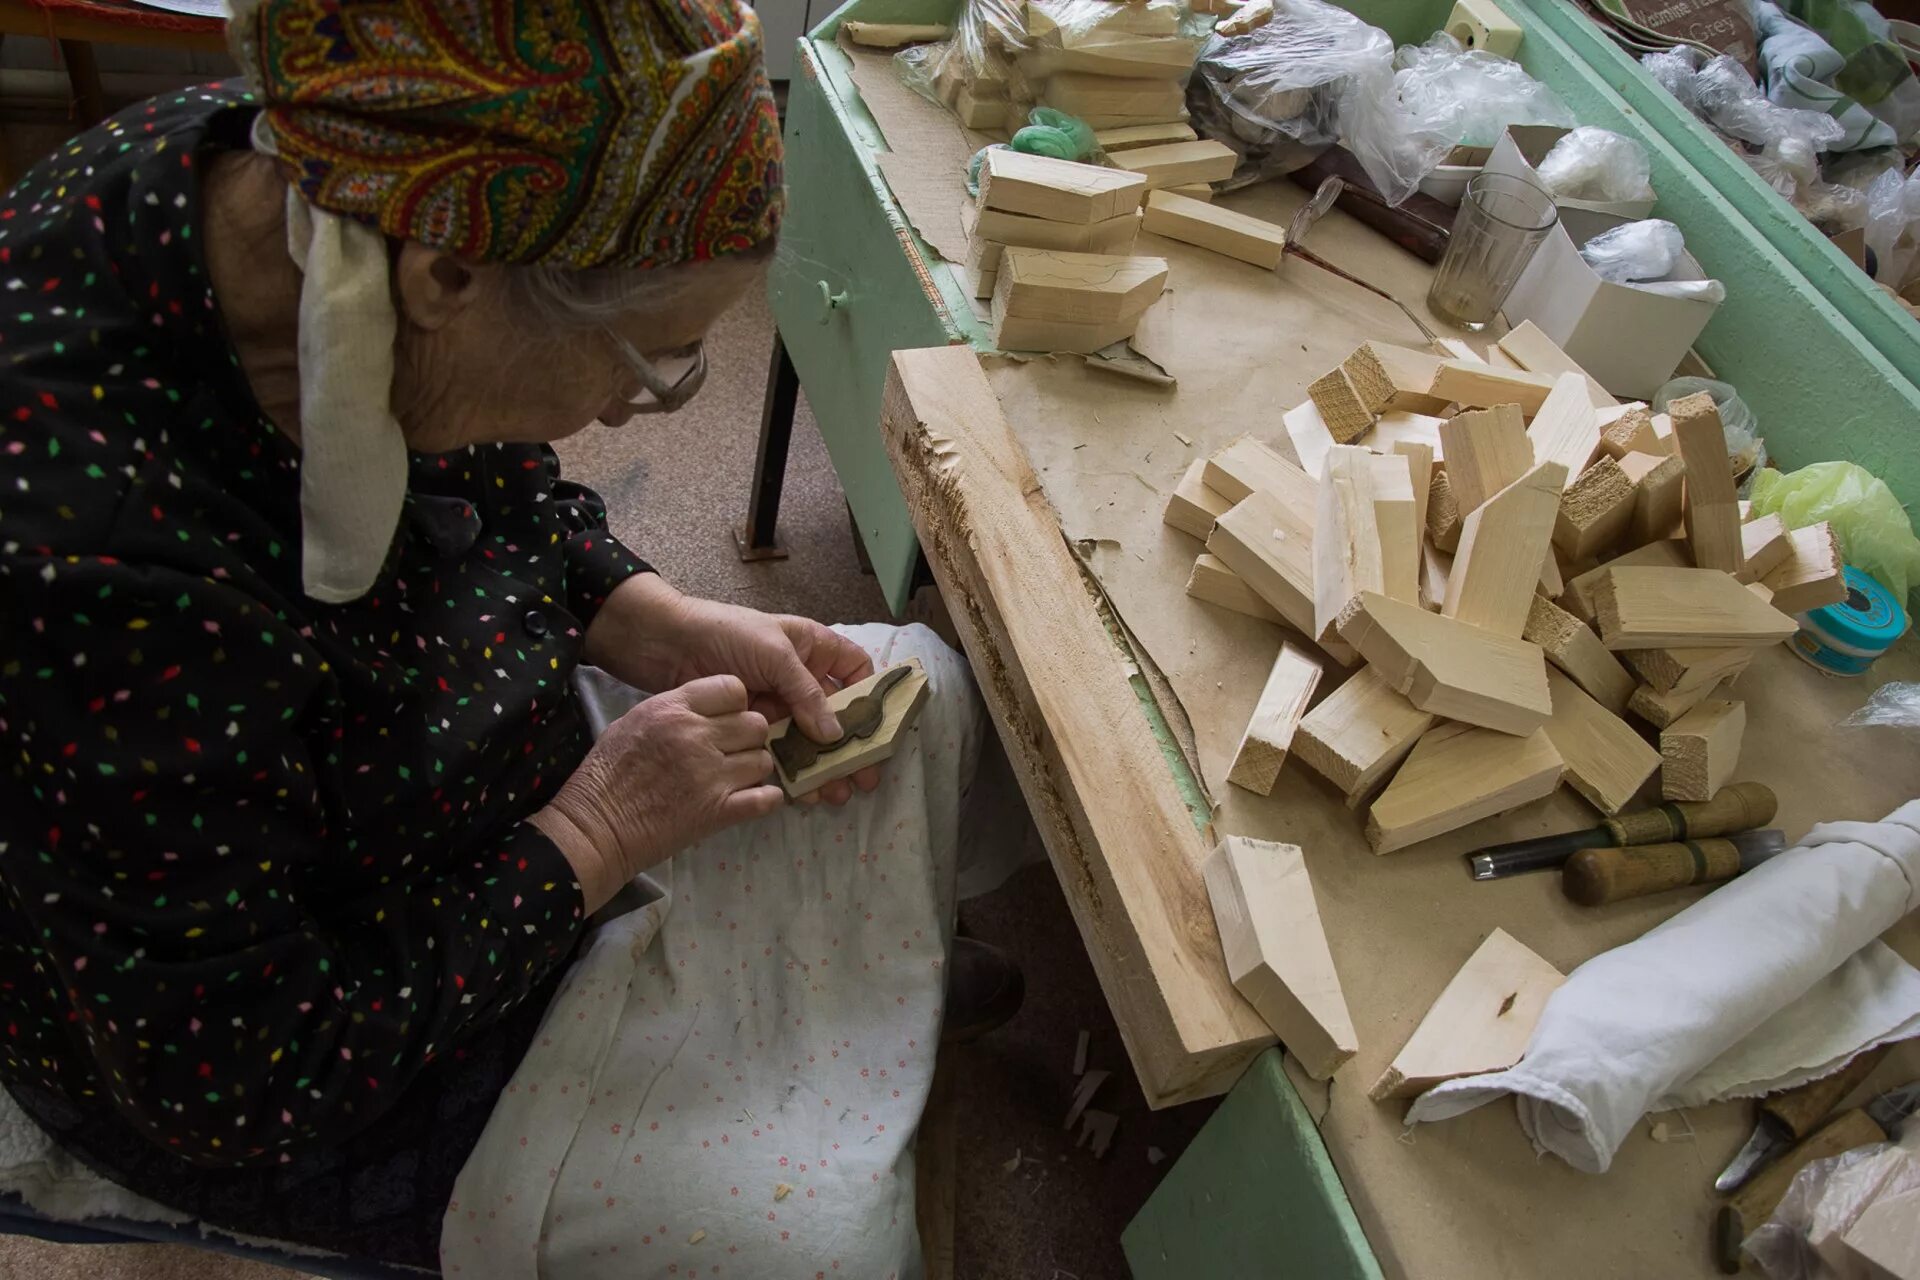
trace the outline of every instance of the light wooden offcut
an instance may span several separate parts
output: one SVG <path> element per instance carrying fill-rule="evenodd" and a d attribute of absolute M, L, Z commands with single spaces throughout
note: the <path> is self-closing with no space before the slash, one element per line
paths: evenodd
<path fill-rule="evenodd" d="M 1566 980 L 1562 973 L 1502 929 L 1494 929 L 1447 984 L 1386 1071 L 1368 1091 L 1374 1101 L 1416 1096 L 1437 1084 L 1460 1077 L 1507 1069 L 1520 1061 L 1548 999 Z"/>

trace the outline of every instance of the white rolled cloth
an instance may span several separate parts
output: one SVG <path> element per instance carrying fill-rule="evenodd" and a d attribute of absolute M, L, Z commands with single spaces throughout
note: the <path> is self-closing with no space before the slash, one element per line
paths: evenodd
<path fill-rule="evenodd" d="M 1548 1001 L 1522 1061 L 1512 1069 L 1442 1083 L 1415 1101 L 1408 1122 L 1444 1120 L 1512 1093 L 1522 1125 L 1538 1150 L 1555 1154 L 1582 1171 L 1602 1173 L 1634 1124 L 1648 1111 L 1768 1092 L 1827 1075 L 1867 1048 L 1920 1033 L 1920 973 L 1877 939 L 1920 902 L 1920 801 L 1912 801 L 1881 822 L 1837 822 L 1817 825 L 1797 847 L 1732 881 L 1639 938 L 1580 965 Z"/>

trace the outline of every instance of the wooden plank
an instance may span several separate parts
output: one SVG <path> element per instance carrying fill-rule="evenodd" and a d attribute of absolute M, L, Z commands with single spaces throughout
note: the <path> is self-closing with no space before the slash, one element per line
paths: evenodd
<path fill-rule="evenodd" d="M 1710 696 L 1726 697 L 1729 693 L 1727 683 L 1723 683 L 1683 693 L 1678 692 L 1662 693 L 1644 684 L 1637 687 L 1628 702 L 1628 710 L 1657 728 L 1666 729 Z"/>
<path fill-rule="evenodd" d="M 1376 521 L 1374 456 L 1370 451 L 1354 446 L 1335 445 L 1329 451 L 1319 486 L 1312 544 L 1314 623 L 1310 636 L 1329 635 L 1348 602 L 1361 592 L 1382 592 L 1385 586 L 1379 530 Z"/>
<path fill-rule="evenodd" d="M 1416 496 L 1411 470 L 1401 457 L 1372 454 L 1368 460 L 1372 473 L 1374 523 L 1379 542 L 1383 589 L 1388 596 L 1410 603 L 1419 603 L 1420 548 L 1424 531 L 1419 519 L 1420 498 Z"/>
<path fill-rule="evenodd" d="M 1420 588 L 1420 603 L 1422 607 L 1434 611 L 1440 609 L 1446 597 L 1453 560 L 1451 555 L 1438 549 L 1430 543 L 1423 543 Z"/>
<path fill-rule="evenodd" d="M 1248 616 L 1275 623 L 1285 622 L 1282 616 L 1257 594 L 1217 556 L 1211 553 L 1203 553 L 1197 557 L 1186 586 L 1186 594 L 1192 598 Z"/>
<path fill-rule="evenodd" d="M 1084 225 L 1098 223 L 1136 211 L 1147 188 L 1145 177 L 1130 172 L 1018 152 L 1004 147 L 986 151 L 979 178 L 980 208 Z"/>
<path fill-rule="evenodd" d="M 1439 429 L 1442 453 L 1454 499 L 1463 517 L 1527 472 L 1534 464 L 1533 448 L 1520 414 L 1513 405 L 1503 405 L 1487 410 L 1462 413 L 1442 423 Z"/>
<path fill-rule="evenodd" d="M 1791 637 L 1799 630 L 1795 619 L 1764 601 L 1719 569 L 1609 567 L 1592 587 L 1593 617 L 1603 644 L 1610 650 L 1739 646 L 1764 647 Z"/>
<path fill-rule="evenodd" d="M 1789 529 L 1777 513 L 1770 513 L 1742 523 L 1741 532 L 1744 566 L 1736 577 L 1743 582 L 1761 581 L 1794 554 Z"/>
<path fill-rule="evenodd" d="M 998 271 L 1000 282 L 995 291 L 996 305 L 1008 315 L 1044 321 L 1064 321 L 1079 324 L 1102 324 L 1135 318 L 1161 296 L 1169 273 L 1165 259 L 1143 256 L 1094 254 L 1025 247 L 1005 248 Z"/>
<path fill-rule="evenodd" d="M 1639 678 L 1658 693 L 1683 695 L 1702 689 L 1708 689 L 1739 674 L 1749 665 L 1754 655 L 1754 649 L 1738 647 L 1707 647 L 1703 648 L 1673 648 L 1623 651 L 1620 656 Z"/>
<path fill-rule="evenodd" d="M 1316 502 L 1317 483 L 1311 475 L 1252 435 L 1242 435 L 1209 457 L 1203 477 L 1205 483 L 1231 502 L 1237 503 L 1256 491 L 1265 492 L 1286 504 L 1312 510 Z"/>
<path fill-rule="evenodd" d="M 1744 567 L 1738 501 L 1720 417 L 1710 394 L 1701 391 L 1672 402 L 1668 407 L 1677 449 L 1686 466 L 1684 513 L 1686 531 L 1696 565 L 1704 569 L 1716 569 L 1738 575 Z"/>
<path fill-rule="evenodd" d="M 1589 560 L 1609 551 L 1624 538 L 1631 524 L 1638 497 L 1636 486 L 1616 460 L 1603 455 L 1565 488 L 1553 529 L 1553 545 L 1570 560 Z"/>
<path fill-rule="evenodd" d="M 1277 268 L 1283 256 L 1286 241 L 1284 229 L 1271 223 L 1168 191 L 1154 191 L 1147 199 L 1140 226 L 1150 233 L 1213 251 L 1268 270 Z"/>
<path fill-rule="evenodd" d="M 1521 737 L 1463 724 L 1442 723 L 1424 734 L 1371 810 L 1365 833 L 1376 854 L 1390 853 L 1552 794 L 1563 772 L 1563 763 L 1542 729 Z"/>
<path fill-rule="evenodd" d="M 1518 404 L 1524 417 L 1531 418 L 1541 410 L 1554 386 L 1555 379 L 1519 370 L 1507 370 L 1473 362 L 1441 361 L 1429 390 L 1434 397 L 1468 407 L 1483 408 L 1507 404 Z"/>
<path fill-rule="evenodd" d="M 1556 462 L 1562 465 L 1569 480 L 1580 475 L 1600 450 L 1600 429 L 1597 415 L 1587 393 L 1582 374 L 1562 374 L 1528 426 L 1527 433 L 1532 446 L 1534 463 Z"/>
<path fill-rule="evenodd" d="M 1428 499 L 1426 532 L 1430 544 L 1452 555 L 1457 549 L 1463 525 L 1462 515 L 1452 486 L 1450 469 L 1437 469 L 1434 473 Z"/>
<path fill-rule="evenodd" d="M 1228 835 L 1205 863 L 1205 876 L 1230 978 L 1278 1035 L 1283 1045 L 1314 1079 L 1327 1079 L 1357 1051 L 1357 1038 L 1323 928 L 1302 851 L 1296 846 Z"/>
<path fill-rule="evenodd" d="M 1667 451 L 1654 432 L 1651 414 L 1645 405 L 1637 404 L 1628 408 L 1612 422 L 1603 424 L 1601 436 L 1601 451 L 1617 460 L 1632 452 L 1640 452 L 1657 456 L 1666 456 Z"/>
<path fill-rule="evenodd" d="M 1436 720 L 1432 714 L 1417 709 L 1370 667 L 1364 667 L 1310 710 L 1296 730 L 1292 754 L 1343 792 L 1351 809 L 1364 802 Z"/>
<path fill-rule="evenodd" d="M 947 40 L 953 36 L 953 28 L 943 24 L 920 24 L 847 21 L 841 24 L 841 29 L 854 44 L 869 48 L 890 49 L 899 48 L 907 44 Z"/>
<path fill-rule="evenodd" d="M 1614 568 L 1642 565 L 1656 567 L 1685 567 L 1690 565 L 1684 544 L 1676 539 L 1662 539 L 1645 544 L 1578 575 L 1568 581 L 1566 593 L 1560 598 L 1561 607 L 1574 616 L 1586 621 L 1592 620 L 1591 590 L 1607 571 Z"/>
<path fill-rule="evenodd" d="M 1177 79 L 1184 80 L 1194 67 L 1194 49 L 1190 43 L 1176 36 L 1106 41 L 1047 51 L 1040 63 L 1045 70 L 1081 71 L 1116 77 Z M 1183 139 L 1169 138 L 1164 141 L 1178 141 Z"/>
<path fill-rule="evenodd" d="M 1284 640 L 1271 672 L 1259 696 L 1239 744 L 1227 781 L 1262 795 L 1270 794 L 1286 759 L 1295 732 L 1321 677 L 1322 667 L 1303 650 Z"/>
<path fill-rule="evenodd" d="M 1502 929 L 1495 928 L 1445 987 L 1388 1068 L 1368 1092 L 1373 1101 L 1413 1097 L 1446 1080 L 1510 1068 L 1521 1060 L 1549 996 L 1566 980 L 1564 975 Z"/>
<path fill-rule="evenodd" d="M 977 210 L 969 233 L 983 241 L 1002 245 L 1053 249 L 1072 252 L 1123 254 L 1131 251 L 1141 223 L 1136 213 L 1128 212 L 1090 223 L 1062 222 L 992 209 Z"/>
<path fill-rule="evenodd" d="M 1313 528 L 1307 523 L 1310 507 L 1283 501 L 1266 490 L 1251 492 L 1217 520 L 1206 547 L 1291 626 L 1309 639 L 1315 638 L 1313 598 Z M 1343 665 L 1351 666 L 1358 657 L 1336 634 L 1317 641 L 1324 652 Z"/>
<path fill-rule="evenodd" d="M 1497 340 L 1498 348 L 1527 371 L 1554 377 L 1575 372 L 1583 378 L 1590 401 L 1597 408 L 1613 407 L 1620 402 L 1575 362 L 1532 321 L 1528 320 Z"/>
<path fill-rule="evenodd" d="M 1169 498 L 1163 518 L 1165 524 L 1204 542 L 1211 532 L 1214 522 L 1232 506 L 1231 502 L 1204 482 L 1207 461 L 1203 458 L 1192 461 Z"/>
<path fill-rule="evenodd" d="M 1662 798 L 1673 801 L 1707 801 L 1732 780 L 1738 765 L 1746 721 L 1745 702 L 1716 699 L 1703 701 L 1661 732 L 1660 739 Z"/>
<path fill-rule="evenodd" d="M 1101 620 L 1043 489 L 1007 424 L 977 358 L 964 346 L 894 352 L 883 402 L 882 432 L 913 523 L 946 599 L 967 602 L 954 621 L 1052 859 L 1149 1104 L 1159 1107 L 1223 1092 L 1273 1036 L 1233 988 L 1220 961 L 1200 866 L 1208 853 L 1130 681 L 1131 663 Z"/>
<path fill-rule="evenodd" d="M 1821 522 L 1794 530 L 1790 534 L 1791 552 L 1785 560 L 1761 581 L 1773 592 L 1773 606 L 1784 612 L 1794 614 L 1842 601 L 1848 597 L 1839 545 L 1829 523 Z"/>
<path fill-rule="evenodd" d="M 1465 516 L 1442 615 L 1506 636 L 1521 636 L 1545 559 L 1551 558 L 1551 541 L 1566 475 L 1563 465 L 1549 460 L 1534 467 Z"/>
<path fill-rule="evenodd" d="M 1566 765 L 1566 783 L 1603 813 L 1612 816 L 1628 805 L 1649 777 L 1661 767 L 1662 757 L 1628 723 L 1584 692 L 1574 681 L 1558 670 L 1549 670 L 1548 675 L 1554 710 L 1543 729 Z"/>
<path fill-rule="evenodd" d="M 1617 716 L 1623 713 L 1635 686 L 1635 681 L 1616 657 L 1603 646 L 1592 629 L 1545 597 L 1535 596 L 1521 638 L 1540 645 L 1549 661 L 1603 707 Z"/>
<path fill-rule="evenodd" d="M 1626 534 L 1627 542 L 1642 544 L 1668 538 L 1682 522 L 1684 485 L 1686 470 L 1684 460 L 1675 454 L 1648 454 L 1634 451 L 1617 460 L 1621 471 L 1635 487 L 1635 503 Z"/>
<path fill-rule="evenodd" d="M 776 774 L 783 789 L 791 798 L 811 794 L 826 784 L 890 759 L 915 722 L 929 692 L 929 681 L 917 658 L 904 662 L 912 671 L 883 697 L 881 724 L 867 737 L 855 740 L 838 749 L 819 756 L 814 762 L 790 774 L 776 757 Z M 829 696 L 828 705 L 837 714 L 875 687 L 887 672 L 882 670 Z M 794 731 L 790 717 L 769 725 L 768 748 Z"/>
<path fill-rule="evenodd" d="M 1168 143 L 1125 150 L 1110 157 L 1114 166 L 1145 176 L 1150 191 L 1189 183 L 1222 181 L 1232 176 L 1239 157 L 1232 149 L 1213 139 Z"/>
<path fill-rule="evenodd" d="M 1338 633 L 1393 687 L 1418 708 L 1445 717 L 1515 735 L 1526 735 L 1543 724 L 1551 711 L 1544 654 L 1536 644 L 1484 630 L 1369 591 L 1360 593 L 1339 619 Z"/>
<path fill-rule="evenodd" d="M 1393 443 L 1391 453 L 1406 458 L 1414 497 L 1414 520 L 1417 539 L 1424 542 L 1428 525 L 1427 521 L 1434 469 L 1434 451 L 1432 446 L 1418 441 L 1403 440 Z"/>
<path fill-rule="evenodd" d="M 1185 115 L 1185 88 L 1178 82 L 1155 78 L 1123 78 L 1084 72 L 1065 72 L 1048 78 L 1043 91 L 1043 101 L 1047 105 L 1090 121 L 1118 117 L 1141 123 L 1182 119 Z M 1109 126 L 1100 123 L 1091 125 L 1096 129 Z"/>
<path fill-rule="evenodd" d="M 1189 124 L 1178 122 L 1131 126 L 1095 131 L 1095 141 L 1101 148 L 1109 153 L 1144 147 L 1174 143 L 1194 141 L 1198 136 Z"/>

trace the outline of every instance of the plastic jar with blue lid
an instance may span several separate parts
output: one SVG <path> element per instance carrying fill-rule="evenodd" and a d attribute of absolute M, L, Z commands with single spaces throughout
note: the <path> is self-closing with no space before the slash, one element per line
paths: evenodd
<path fill-rule="evenodd" d="M 1849 595 L 1843 601 L 1807 611 L 1799 617 L 1800 631 L 1788 642 L 1792 650 L 1815 667 L 1832 675 L 1853 676 L 1865 673 L 1876 659 L 1905 634 L 1910 621 L 1902 605 L 1875 578 L 1850 564 L 1844 570 Z"/>

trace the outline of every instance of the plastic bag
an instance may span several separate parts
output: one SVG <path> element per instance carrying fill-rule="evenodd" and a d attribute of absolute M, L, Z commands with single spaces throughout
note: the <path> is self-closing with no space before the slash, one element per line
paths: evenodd
<path fill-rule="evenodd" d="M 1650 179 L 1650 160 L 1645 147 L 1636 140 L 1598 127 L 1580 126 L 1559 139 L 1536 169 L 1546 189 L 1556 197 L 1589 201 L 1651 201 L 1655 198 Z"/>
<path fill-rule="evenodd" d="M 1811 221 L 1830 233 L 1865 226 L 1868 206 L 1865 192 L 1822 180 L 1816 152 L 1807 140 L 1797 136 L 1778 138 L 1766 144 L 1761 153 L 1741 157 L 1758 175 Z"/>
<path fill-rule="evenodd" d="M 1790 473 L 1763 471 L 1754 478 L 1751 516 L 1778 513 L 1791 529 L 1823 521 L 1831 522 L 1846 562 L 1872 575 L 1903 603 L 1912 584 L 1920 575 L 1920 538 L 1916 538 L 1903 506 L 1884 482 L 1854 462 L 1833 461 L 1811 464 Z"/>
<path fill-rule="evenodd" d="M 1906 682 L 1889 682 L 1874 691 L 1865 704 L 1840 721 L 1838 726 L 1846 728 L 1871 727 L 1891 727 L 1920 731 L 1920 683 Z"/>
<path fill-rule="evenodd" d="M 1731 384 L 1699 377 L 1679 377 L 1671 380 L 1658 389 L 1651 403 L 1652 413 L 1666 412 L 1672 401 L 1703 391 L 1713 399 L 1721 422 L 1726 451 L 1735 462 L 1735 473 L 1744 475 L 1765 464 L 1768 457 L 1756 417 Z"/>
<path fill-rule="evenodd" d="M 1723 132 L 1748 143 L 1762 146 L 1780 137 L 1801 137 L 1816 150 L 1825 150 L 1842 139 L 1845 131 L 1839 121 L 1821 112 L 1780 106 L 1766 99 L 1741 63 L 1724 55 L 1708 60 L 1694 76 L 1693 95 L 1698 111 Z"/>
<path fill-rule="evenodd" d="M 1694 89 L 1694 77 L 1698 63 L 1698 54 L 1688 46 L 1676 46 L 1661 52 L 1644 54 L 1641 59 L 1642 67 L 1690 112 L 1696 115 L 1701 115 Z"/>
<path fill-rule="evenodd" d="M 1920 1190 L 1920 1125 L 1907 1125 L 1900 1141 L 1871 1144 L 1808 1163 L 1795 1177 L 1770 1219 L 1753 1230 L 1742 1246 L 1771 1280 L 1831 1280 L 1850 1252 L 1840 1239 L 1874 1206 Z"/>
<path fill-rule="evenodd" d="M 1579 250 L 1581 256 L 1602 280 L 1621 283 L 1662 279 L 1675 269 L 1685 248 L 1683 235 L 1675 224 L 1663 219 L 1644 219 L 1619 225 L 1592 237 Z"/>
<path fill-rule="evenodd" d="M 1920 219 L 1920 174 L 1910 177 L 1890 170 L 1874 181 L 1866 193 L 1866 242 L 1874 257 L 1874 279 L 1897 290 L 1905 286 L 1914 267 L 1915 253 L 1914 223 Z"/>
<path fill-rule="evenodd" d="M 1495 144 L 1508 124 L 1533 124 L 1572 127 L 1579 122 L 1551 89 L 1533 78 L 1514 61 L 1480 49 L 1466 50 L 1451 36 L 1441 31 L 1419 46 L 1403 46 L 1398 52 L 1394 85 L 1401 107 L 1420 128 L 1449 135 L 1456 145 L 1489 147 Z"/>

